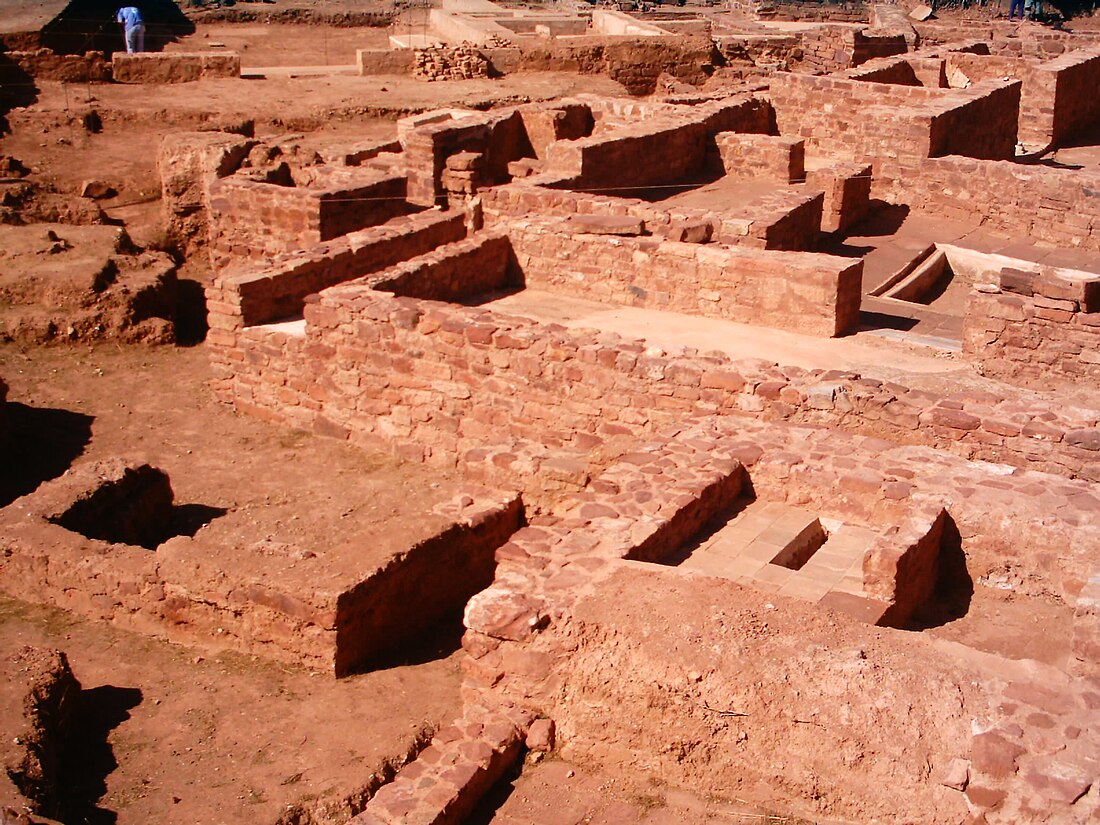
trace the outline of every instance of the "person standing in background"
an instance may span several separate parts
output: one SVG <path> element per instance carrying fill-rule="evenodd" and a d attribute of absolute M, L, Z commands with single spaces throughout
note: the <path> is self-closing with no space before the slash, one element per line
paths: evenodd
<path fill-rule="evenodd" d="M 116 18 L 117 22 L 125 26 L 125 40 L 127 53 L 144 52 L 144 44 L 145 27 L 140 10 L 132 6 L 119 8 Z"/>

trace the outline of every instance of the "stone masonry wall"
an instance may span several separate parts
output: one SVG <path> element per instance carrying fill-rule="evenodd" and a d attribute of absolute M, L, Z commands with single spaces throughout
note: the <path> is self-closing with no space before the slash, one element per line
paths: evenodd
<path fill-rule="evenodd" d="M 405 177 L 368 172 L 358 174 L 361 183 L 348 183 L 325 188 L 282 186 L 234 176 L 217 180 L 210 185 L 209 196 L 212 228 L 211 253 L 215 266 L 222 267 L 234 262 L 262 259 L 272 255 L 315 245 L 355 230 L 383 223 L 393 217 L 410 211 L 405 199 Z"/>
<path fill-rule="evenodd" d="M 1025 235 L 1058 246 L 1100 250 L 1100 175 L 1086 170 L 1072 170 L 1017 164 L 1006 161 L 983 161 L 959 157 L 940 157 L 911 162 L 881 163 L 873 185 L 873 194 L 886 200 L 950 219 L 981 215 L 985 226 L 1013 235 Z"/>
<path fill-rule="evenodd" d="M 115 53 L 112 58 L 112 75 L 115 82 L 143 84 L 164 84 L 190 82 L 211 78 L 240 78 L 240 54 L 228 52 L 205 52 L 187 53 L 177 52 L 155 53 L 146 52 L 133 54 Z"/>
<path fill-rule="evenodd" d="M 827 337 L 851 331 L 858 319 L 862 279 L 862 262 L 811 253 L 775 252 L 714 245 L 675 243 L 658 239 L 588 235 L 571 232 L 567 221 L 513 221 L 507 229 L 526 286 L 618 304 L 661 309 L 781 328 Z"/>
<path fill-rule="evenodd" d="M 246 325 L 260 324 L 301 314 L 305 297 L 331 286 L 388 268 L 465 237 L 466 229 L 463 213 L 439 213 L 433 211 L 414 215 L 384 226 L 369 228 L 305 250 L 274 255 L 266 260 L 223 272 L 206 291 L 211 340 L 216 341 L 227 331 Z"/>
<path fill-rule="evenodd" d="M 1005 269 L 1001 274 L 1001 293 L 972 292 L 968 301 L 964 330 L 964 350 L 969 358 L 979 364 L 984 375 L 1027 385 L 1049 386 L 1052 381 L 1081 386 L 1100 386 L 1100 278 L 1079 281 Z M 1094 433 L 1083 438 L 1100 443 L 1100 435 Z"/>
<path fill-rule="evenodd" d="M 714 137 L 726 176 L 736 178 L 761 178 L 785 185 L 805 178 L 805 161 L 804 140 L 766 135 L 742 134 L 723 132 Z"/>
<path fill-rule="evenodd" d="M 866 162 L 897 158 L 910 160 L 954 152 L 982 157 L 1013 157 L 1015 144 L 1019 83 L 980 86 L 963 92 L 854 81 L 841 78 L 786 74 L 773 77 L 769 92 L 781 135 L 805 138 L 808 152 L 845 160 Z"/>
<path fill-rule="evenodd" d="M 706 162 L 706 129 L 701 122 L 687 120 L 654 120 L 617 128 L 611 135 L 596 135 L 571 141 L 559 141 L 548 146 L 545 169 L 549 173 L 568 178 L 567 187 L 577 189 L 621 188 L 689 181 L 699 178 Z"/>
<path fill-rule="evenodd" d="M 786 187 L 744 204 L 730 204 L 720 213 L 703 209 L 663 209 L 658 205 L 636 199 L 595 195 L 531 185 L 521 181 L 506 187 L 482 190 L 481 196 L 487 221 L 508 217 L 522 218 L 531 214 L 566 217 L 571 215 L 628 216 L 643 219 L 645 231 L 660 237 L 676 238 L 677 229 L 684 225 L 713 225 L 712 239 L 725 244 L 746 246 L 751 248 L 796 251 L 816 250 L 821 221 L 820 197 L 816 191 Z"/>
<path fill-rule="evenodd" d="M 351 283 L 326 291 L 307 305 L 305 338 L 255 327 L 227 332 L 211 340 L 216 393 L 240 409 L 306 429 L 388 449 L 401 457 L 448 466 L 475 460 L 470 452 L 516 440 L 563 449 L 593 450 L 616 436 L 644 437 L 658 427 L 693 414 L 730 413 L 830 427 L 889 439 L 897 443 L 932 445 L 967 457 L 1100 481 L 1100 444 L 1094 443 L 1098 414 L 1005 397 L 965 394 L 944 397 L 843 372 L 786 368 L 689 350 L 674 355 L 616 336 L 569 330 L 479 309 L 390 296 Z M 515 483 L 534 470 L 507 449 L 492 459 L 493 483 Z"/>

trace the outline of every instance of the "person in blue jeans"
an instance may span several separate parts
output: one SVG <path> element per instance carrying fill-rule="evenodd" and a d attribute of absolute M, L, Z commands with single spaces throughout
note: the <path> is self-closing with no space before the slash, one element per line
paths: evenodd
<path fill-rule="evenodd" d="M 117 22 L 123 24 L 125 28 L 125 44 L 127 53 L 144 52 L 144 44 L 145 27 L 140 10 L 132 6 L 119 8 L 116 18 Z"/>
<path fill-rule="evenodd" d="M 1011 0 L 1010 12 L 1008 18 L 1012 20 L 1018 9 L 1019 15 L 1019 19 L 1022 20 L 1025 18 L 1025 0 Z"/>

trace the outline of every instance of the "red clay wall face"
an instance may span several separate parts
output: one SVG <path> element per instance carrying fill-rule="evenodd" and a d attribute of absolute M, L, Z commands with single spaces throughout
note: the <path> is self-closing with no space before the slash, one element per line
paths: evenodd
<path fill-rule="evenodd" d="M 827 337 L 842 334 L 852 328 L 858 319 L 862 278 L 862 262 L 809 253 L 774 253 L 731 247 L 665 242 L 656 239 L 574 235 L 565 223 L 514 222 L 508 230 L 526 286 L 618 304 L 657 308 L 795 330 Z"/>

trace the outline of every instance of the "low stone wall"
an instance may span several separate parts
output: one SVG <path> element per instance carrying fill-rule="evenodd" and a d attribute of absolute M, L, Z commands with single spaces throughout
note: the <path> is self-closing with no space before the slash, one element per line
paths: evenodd
<path fill-rule="evenodd" d="M 872 185 L 872 166 L 854 163 L 840 163 L 806 172 L 806 188 L 824 191 L 821 230 L 827 232 L 843 232 L 867 216 L 870 210 L 870 196 Z"/>
<path fill-rule="evenodd" d="M 971 219 L 976 215 L 981 215 L 983 225 L 1012 236 L 1027 236 L 1061 247 L 1100 250 L 1100 175 L 1094 172 L 1017 164 L 1007 161 L 983 161 L 961 157 L 940 157 L 911 162 L 890 161 L 879 164 L 872 193 L 890 202 L 908 204 L 911 208 L 950 219 Z"/>
<path fill-rule="evenodd" d="M 350 233 L 342 238 L 301 251 L 275 255 L 263 262 L 225 272 L 206 290 L 211 340 L 216 342 L 224 331 L 299 315 L 307 296 L 334 285 L 383 270 L 465 237 L 466 229 L 463 213 L 440 214 L 433 211 L 414 215 L 388 225 Z"/>
<path fill-rule="evenodd" d="M 116 82 L 139 84 L 167 84 L 189 82 L 214 78 L 240 78 L 240 54 L 228 52 L 202 52 L 192 53 L 174 52 L 126 54 L 117 52 L 113 55 L 111 64 L 112 76 Z"/>
<path fill-rule="evenodd" d="M 13 65 L 25 74 L 37 79 L 71 83 L 80 82 L 109 82 L 112 78 L 112 65 L 105 52 L 92 51 L 81 55 L 58 54 L 49 49 L 42 48 L 31 51 L 14 51 L 2 52 L 4 60 L 0 62 L 0 82 L 19 82 L 26 79 L 6 67 Z"/>
<path fill-rule="evenodd" d="M 969 359 L 979 365 L 983 374 L 1012 382 L 1047 387 L 1053 381 L 1079 387 L 1100 383 L 1100 277 L 1076 281 L 1038 273 L 1005 270 L 1001 272 L 1000 293 L 972 292 L 968 301 L 964 330 L 964 349 Z M 1100 443 L 1100 434 L 1093 432 L 1071 437 L 1085 444 Z"/>
<path fill-rule="evenodd" d="M 373 75 L 403 75 L 412 73 L 415 60 L 415 52 L 411 49 L 357 49 L 356 58 L 359 76 Z"/>
<path fill-rule="evenodd" d="M 467 599 L 493 579 L 493 552 L 521 525 L 524 509 L 518 496 L 469 487 L 451 504 L 424 515 L 424 539 L 410 546 L 379 553 L 376 567 L 346 557 L 353 552 L 336 541 L 305 571 L 301 567 L 291 576 L 282 575 L 295 560 L 241 547 L 209 547 L 198 537 L 178 536 L 150 549 L 118 541 L 132 537 L 115 535 L 112 541 L 90 538 L 66 528 L 55 516 L 73 508 L 74 498 L 112 468 L 104 462 L 81 465 L 0 512 L 0 537 L 6 552 L 0 560 L 0 588 L 6 593 L 179 642 L 205 647 L 213 644 L 342 675 L 409 641 L 448 613 L 460 610 Z M 225 559 L 236 553 L 235 577 L 225 576 Z M 326 568 L 324 558 L 338 560 Z"/>
<path fill-rule="evenodd" d="M 619 128 L 609 135 L 599 135 L 551 144 L 548 148 L 545 168 L 547 173 L 566 179 L 568 188 L 584 190 L 611 187 L 618 189 L 690 181 L 700 178 L 706 161 L 707 133 L 703 123 L 695 121 L 666 119 L 644 122 Z"/>
<path fill-rule="evenodd" d="M 776 182 L 784 185 L 802 180 L 805 176 L 805 144 L 802 139 L 763 135 L 741 134 L 725 132 L 716 135 L 715 139 L 724 172 L 730 178 L 759 178 Z"/>
<path fill-rule="evenodd" d="M 233 176 L 217 179 L 209 186 L 209 205 L 212 219 L 211 254 L 215 266 L 222 267 L 232 263 L 267 258 L 274 254 L 297 250 L 339 237 L 350 232 L 381 224 L 411 210 L 405 199 L 407 181 L 403 175 L 384 173 L 366 168 L 350 167 L 331 171 L 309 186 L 284 186 Z"/>
<path fill-rule="evenodd" d="M 933 89 L 794 74 L 781 74 L 772 79 L 768 95 L 774 107 L 779 131 L 783 135 L 806 139 L 807 150 L 830 158 L 866 162 L 893 159 L 911 160 L 949 154 L 998 159 L 1014 157 L 1020 88 L 1020 82 L 981 84 L 965 91 Z M 827 109 L 819 105 L 824 98 L 831 102 Z"/>
<path fill-rule="evenodd" d="M 1100 445 L 1093 443 L 1099 422 L 1087 413 L 1032 400 L 969 394 L 943 396 L 842 372 L 788 368 L 694 352 L 672 355 L 612 336 L 566 329 L 479 309 L 390 296 L 351 284 L 327 290 L 305 308 L 305 337 L 252 327 L 211 337 L 216 393 L 240 408 L 297 426 L 392 450 L 401 457 L 449 466 L 473 461 L 469 452 L 512 440 L 589 451 L 619 436 L 643 438 L 662 425 L 694 414 L 723 413 L 817 425 L 886 438 L 901 444 L 931 445 L 971 458 L 1100 481 Z M 519 485 L 523 474 L 514 454 L 491 483 Z M 340 364 L 355 364 L 353 389 L 348 387 Z"/>
<path fill-rule="evenodd" d="M 653 308 L 795 330 L 825 337 L 841 335 L 851 330 L 858 320 L 862 279 L 862 262 L 811 253 L 776 252 L 724 246 L 680 243 L 645 238 L 586 235 L 583 223 L 573 229 L 567 221 L 518 220 L 510 223 L 508 232 L 524 282 L 530 287 L 612 303 Z"/>
<path fill-rule="evenodd" d="M 523 218 L 531 214 L 566 217 L 576 215 L 637 217 L 643 221 L 645 231 L 655 236 L 675 240 L 684 239 L 681 230 L 688 225 L 713 227 L 706 238 L 726 244 L 761 249 L 795 251 L 811 251 L 817 248 L 822 216 L 821 195 L 809 188 L 785 187 L 741 204 L 729 204 L 721 211 L 685 208 L 669 209 L 638 199 L 596 195 L 533 185 L 521 180 L 508 186 L 484 190 L 480 193 L 487 222 L 504 217 Z"/>

